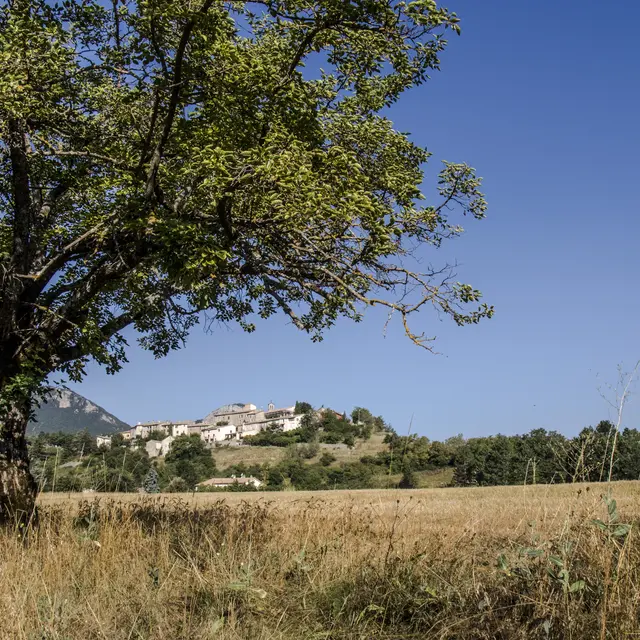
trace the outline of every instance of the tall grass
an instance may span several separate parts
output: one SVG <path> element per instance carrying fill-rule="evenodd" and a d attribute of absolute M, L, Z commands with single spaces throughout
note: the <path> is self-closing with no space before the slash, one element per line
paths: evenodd
<path fill-rule="evenodd" d="M 307 639 L 430 638 L 455 639 L 534 638 L 624 638 L 640 632 L 640 541 L 634 524 L 640 513 L 640 483 L 613 483 L 612 490 L 617 503 L 599 494 L 607 487 L 582 485 L 433 490 L 255 494 L 148 499 L 122 495 L 89 501 L 80 496 L 43 495 L 39 529 L 24 535 L 0 533 L 0 638 L 39 640 L 130 639 Z"/>

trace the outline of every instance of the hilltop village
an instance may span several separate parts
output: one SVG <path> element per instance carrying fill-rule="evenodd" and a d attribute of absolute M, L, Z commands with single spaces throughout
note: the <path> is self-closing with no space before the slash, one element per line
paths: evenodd
<path fill-rule="evenodd" d="M 167 455 L 175 438 L 184 435 L 199 435 L 206 446 L 213 447 L 218 444 L 239 445 L 247 437 L 254 436 L 268 428 L 284 432 L 295 430 L 301 426 L 303 413 L 296 413 L 296 405 L 278 408 L 271 402 L 266 410 L 260 409 L 254 404 L 235 403 L 222 406 L 208 414 L 204 419 L 192 421 L 157 421 L 140 423 L 118 434 L 127 442 L 146 440 L 145 447 L 150 458 Z M 111 447 L 113 435 L 101 435 L 96 438 L 97 446 Z M 319 414 L 330 412 L 339 417 L 343 415 L 328 409 L 320 409 Z"/>

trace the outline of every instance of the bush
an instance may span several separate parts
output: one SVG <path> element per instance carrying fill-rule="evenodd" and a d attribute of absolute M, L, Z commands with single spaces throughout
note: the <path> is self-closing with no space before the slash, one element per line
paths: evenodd
<path fill-rule="evenodd" d="M 404 489 L 411 489 L 418 488 L 418 482 L 417 478 L 415 474 L 412 470 L 410 464 L 407 462 L 404 464 L 403 475 L 398 485 L 399 488 Z"/>
<path fill-rule="evenodd" d="M 337 458 L 332 454 L 328 452 L 324 452 L 321 456 L 319 460 L 319 462 L 321 465 L 326 467 L 331 465 L 331 464 L 337 460 Z"/>
<path fill-rule="evenodd" d="M 297 450 L 301 458 L 306 459 L 311 459 L 315 457 L 319 453 L 320 449 L 320 445 L 316 442 L 312 442 L 307 445 L 298 445 Z"/>

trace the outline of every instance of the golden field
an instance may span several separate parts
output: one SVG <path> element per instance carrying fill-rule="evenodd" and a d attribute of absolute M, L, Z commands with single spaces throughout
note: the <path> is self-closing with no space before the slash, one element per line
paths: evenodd
<path fill-rule="evenodd" d="M 25 535 L 16 532 L 0 534 L 0 638 L 37 639 L 193 639 L 484 638 L 625 638 L 640 633 L 640 534 L 633 523 L 640 520 L 640 482 L 606 484 L 397 491 L 211 493 L 147 497 L 131 494 L 76 495 L 42 494 L 38 529 Z M 609 491 L 618 504 L 602 501 Z"/>

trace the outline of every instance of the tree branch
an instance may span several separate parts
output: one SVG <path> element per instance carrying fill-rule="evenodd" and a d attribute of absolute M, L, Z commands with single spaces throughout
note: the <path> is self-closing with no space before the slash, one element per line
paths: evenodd
<path fill-rule="evenodd" d="M 169 139 L 181 93 L 183 80 L 182 75 L 184 59 L 187 46 L 197 18 L 206 14 L 212 5 L 214 0 L 205 0 L 200 10 L 186 24 L 183 30 L 175 56 L 174 65 L 173 87 L 161 137 L 152 156 L 148 173 L 145 196 L 148 200 L 152 200 L 156 191 L 156 180 L 165 145 Z"/>

